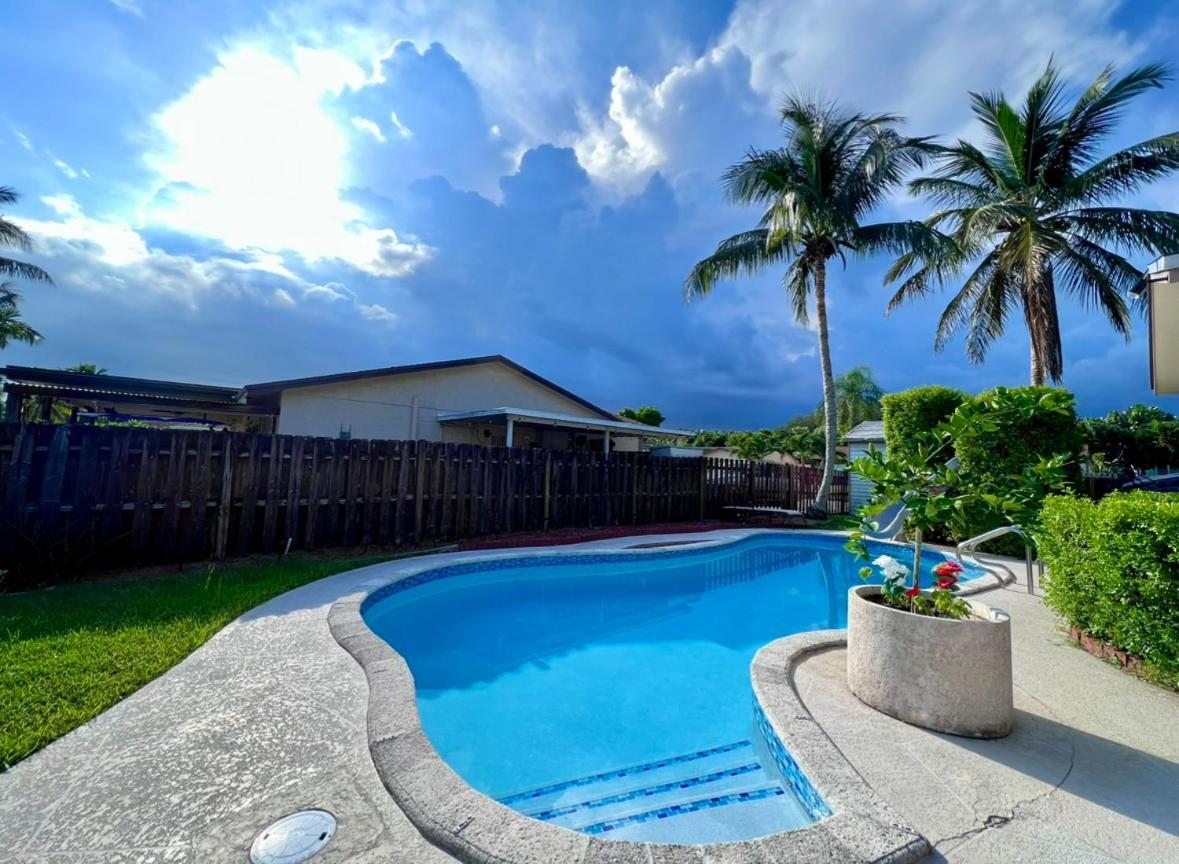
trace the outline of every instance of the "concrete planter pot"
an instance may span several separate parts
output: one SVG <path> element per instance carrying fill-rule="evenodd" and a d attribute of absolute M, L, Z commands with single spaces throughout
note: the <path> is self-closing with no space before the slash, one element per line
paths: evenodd
<path fill-rule="evenodd" d="M 936 731 L 974 738 L 1000 738 L 1010 733 L 1013 722 L 1013 700 L 1010 619 L 1006 613 L 969 600 L 974 616 L 961 621 L 917 615 L 866 599 L 880 593 L 880 586 L 866 585 L 850 589 L 848 600 L 848 684 L 853 693 L 868 706 L 911 724 Z"/>

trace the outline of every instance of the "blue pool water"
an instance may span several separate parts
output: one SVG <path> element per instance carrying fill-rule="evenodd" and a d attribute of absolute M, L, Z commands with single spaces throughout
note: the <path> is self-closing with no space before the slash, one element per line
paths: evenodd
<path fill-rule="evenodd" d="M 806 824 L 824 813 L 800 798 L 779 769 L 755 723 L 749 667 L 756 650 L 778 637 L 803 631 L 845 627 L 847 589 L 861 583 L 858 560 L 842 549 L 842 538 L 819 535 L 763 535 L 721 547 L 622 553 L 591 561 L 571 555 L 458 565 L 420 575 L 365 604 L 364 619 L 406 660 L 414 676 L 423 728 L 440 755 L 473 787 L 529 815 L 592 834 L 669 842 L 708 842 L 751 838 Z M 912 563 L 906 549 L 880 545 L 871 551 Z M 932 553 L 923 559 L 924 583 L 930 584 L 928 569 L 942 559 Z"/>

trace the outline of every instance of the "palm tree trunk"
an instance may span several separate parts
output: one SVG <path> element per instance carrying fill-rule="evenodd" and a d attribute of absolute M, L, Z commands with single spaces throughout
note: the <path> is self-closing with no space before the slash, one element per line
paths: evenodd
<path fill-rule="evenodd" d="M 1045 371 L 1043 362 L 1040 356 L 1035 343 L 1033 339 L 1030 354 L 1030 383 L 1034 386 L 1043 386 L 1045 382 Z"/>
<path fill-rule="evenodd" d="M 815 293 L 817 311 L 820 364 L 822 377 L 825 427 L 825 442 L 823 475 L 814 505 L 826 509 L 834 477 L 837 428 L 836 398 L 830 355 L 827 312 L 825 298 L 825 261 L 819 260 L 814 269 Z"/>

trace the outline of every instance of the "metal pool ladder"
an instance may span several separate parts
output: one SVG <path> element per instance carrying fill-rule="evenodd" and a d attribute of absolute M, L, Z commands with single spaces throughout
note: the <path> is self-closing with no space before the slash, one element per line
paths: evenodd
<path fill-rule="evenodd" d="M 957 545 L 956 556 L 960 562 L 965 563 L 964 556 L 969 556 L 970 561 L 977 566 L 986 567 L 983 563 L 979 561 L 975 552 L 977 546 L 988 541 L 1007 534 L 1016 534 L 1024 541 L 1027 573 L 1027 587 L 1028 593 L 1034 593 L 1033 564 L 1033 555 L 1032 548 L 1023 529 L 1017 525 L 1007 525 L 998 527 L 966 540 Z M 1043 563 L 1037 559 L 1037 567 L 1042 578 Z"/>

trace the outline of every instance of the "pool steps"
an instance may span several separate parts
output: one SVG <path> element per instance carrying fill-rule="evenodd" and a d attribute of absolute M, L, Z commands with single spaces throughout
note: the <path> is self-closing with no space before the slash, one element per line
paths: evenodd
<path fill-rule="evenodd" d="M 607 838 L 653 840 L 680 838 L 680 842 L 702 842 L 724 839 L 740 810 L 739 822 L 761 826 L 767 834 L 797 823 L 798 800 L 761 763 L 751 741 L 745 740 L 502 796 L 499 801 L 526 815 L 556 825 Z M 696 834 L 697 840 L 683 839 Z M 721 809 L 727 814 L 718 819 Z"/>

